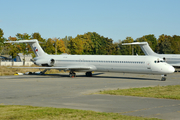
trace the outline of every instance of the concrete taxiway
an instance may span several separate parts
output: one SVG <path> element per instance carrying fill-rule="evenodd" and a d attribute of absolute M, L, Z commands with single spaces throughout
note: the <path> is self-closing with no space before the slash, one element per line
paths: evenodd
<path fill-rule="evenodd" d="M 40 106 L 47 107 L 70 108 L 77 109 L 90 110 L 104 112 L 114 112 L 119 113 L 125 115 L 142 116 L 147 117 L 155 117 L 165 119 L 180 119 L 180 100 L 160 99 L 140 97 L 122 96 L 106 95 L 90 94 L 101 90 L 123 88 L 142 87 L 162 85 L 180 85 L 180 73 L 171 74 L 167 76 L 167 81 L 159 81 L 160 77 L 159 75 L 128 74 L 118 73 L 94 73 L 92 77 L 85 77 L 84 73 L 77 73 L 77 78 L 69 78 L 67 73 L 62 74 L 48 75 L 34 75 L 12 76 L 0 76 L 0 104 L 9 105 L 23 105 Z"/>

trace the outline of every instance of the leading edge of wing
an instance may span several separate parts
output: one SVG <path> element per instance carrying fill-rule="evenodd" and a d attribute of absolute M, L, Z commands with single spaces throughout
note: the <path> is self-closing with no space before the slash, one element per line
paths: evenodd
<path fill-rule="evenodd" d="M 53 69 L 66 70 L 89 70 L 92 68 L 89 66 L 71 66 L 67 67 L 8 67 L 11 68 L 23 68 L 26 69 L 24 68 L 29 69 Z"/>

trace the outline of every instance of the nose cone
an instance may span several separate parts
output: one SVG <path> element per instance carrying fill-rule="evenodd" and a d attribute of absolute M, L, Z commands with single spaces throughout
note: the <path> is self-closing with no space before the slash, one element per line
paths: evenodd
<path fill-rule="evenodd" d="M 169 67 L 168 71 L 169 69 L 169 73 L 174 73 L 175 72 L 175 68 L 173 66 L 169 66 Z"/>

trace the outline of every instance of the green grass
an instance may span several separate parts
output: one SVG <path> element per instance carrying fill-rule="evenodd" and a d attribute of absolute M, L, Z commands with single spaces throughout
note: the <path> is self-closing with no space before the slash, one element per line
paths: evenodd
<path fill-rule="evenodd" d="M 109 90 L 101 91 L 98 93 L 103 94 L 117 95 L 132 96 L 147 97 L 158 98 L 173 99 L 180 100 L 180 85 L 170 85 L 166 86 L 159 86 L 151 87 L 135 88 L 125 89 Z"/>
<path fill-rule="evenodd" d="M 117 113 L 109 113 L 99 112 L 80 110 L 68 109 L 60 108 L 56 108 L 40 107 L 24 106 L 6 105 L 0 105 L 0 120 L 159 120 L 155 118 L 148 118 L 129 116 L 121 115 Z"/>

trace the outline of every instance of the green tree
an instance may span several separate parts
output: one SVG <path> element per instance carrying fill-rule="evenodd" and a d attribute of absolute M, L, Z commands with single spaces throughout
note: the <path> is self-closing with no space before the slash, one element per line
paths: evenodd
<path fill-rule="evenodd" d="M 20 46 L 22 47 L 22 51 L 21 51 L 24 55 L 31 54 L 34 52 L 29 48 L 31 48 L 29 44 L 21 43 Z M 30 40 L 30 38 L 31 36 L 26 33 L 22 34 L 18 33 L 16 34 L 17 40 Z"/>
<path fill-rule="evenodd" d="M 4 41 L 3 35 L 4 35 L 3 31 L 0 27 L 0 43 L 3 43 Z"/>
<path fill-rule="evenodd" d="M 111 53 L 112 51 L 111 55 L 120 55 L 121 54 L 119 46 L 119 43 L 114 43 L 113 45 L 112 43 L 111 50 L 112 50 Z"/>
<path fill-rule="evenodd" d="M 25 65 L 25 55 L 31 54 L 32 56 L 34 54 L 29 44 L 23 43 L 18 44 L 21 46 L 19 47 L 21 54 L 22 52 L 24 56 L 23 61 L 23 65 Z M 31 36 L 26 33 L 22 34 L 18 33 L 16 34 L 17 40 L 29 40 Z"/>
<path fill-rule="evenodd" d="M 101 40 L 100 35 L 95 32 L 90 33 L 92 32 L 88 32 L 87 35 L 88 33 L 91 37 L 92 43 L 93 41 L 93 45 L 92 52 L 93 50 L 92 54 L 102 54 L 100 50 L 101 46 Z"/>
<path fill-rule="evenodd" d="M 45 44 L 44 49 L 45 52 L 49 54 L 55 54 L 55 49 L 54 45 L 55 41 L 53 39 L 49 38 L 48 39 Z"/>
<path fill-rule="evenodd" d="M 113 40 L 108 38 L 106 38 L 103 36 L 101 36 L 95 32 L 89 32 L 82 35 L 78 35 L 74 38 L 70 39 L 68 47 L 70 51 L 71 54 L 89 54 L 93 55 L 91 54 L 103 55 L 107 54 L 108 55 L 117 54 L 121 53 L 119 51 L 119 45 L 117 44 L 113 44 Z"/>
<path fill-rule="evenodd" d="M 18 40 L 29 40 L 31 36 L 29 34 L 25 33 L 23 34 L 17 33 L 16 36 Z"/>
<path fill-rule="evenodd" d="M 7 44 L 7 45 L 9 49 L 9 54 L 13 57 L 11 58 L 15 58 L 21 50 L 21 49 L 20 45 L 16 44 L 12 44 L 11 43 Z M 7 38 L 11 41 L 15 41 L 18 39 L 15 37 L 11 37 L 11 36 Z"/>
<path fill-rule="evenodd" d="M 173 48 L 171 46 L 171 42 L 172 38 L 173 37 L 169 36 L 162 34 L 163 35 L 159 36 L 158 41 L 158 52 L 161 54 L 171 54 L 173 50 L 174 49 L 170 49 Z"/>
<path fill-rule="evenodd" d="M 4 41 L 5 39 L 3 37 L 4 34 L 2 29 L 0 27 L 0 56 L 4 48 Z"/>
<path fill-rule="evenodd" d="M 35 34 L 34 32 L 31 36 L 31 39 L 36 39 L 40 42 L 45 42 L 45 39 L 42 38 L 40 34 L 35 32 Z"/>
<path fill-rule="evenodd" d="M 83 54 L 83 40 L 79 40 L 78 37 L 79 35 L 75 38 L 70 39 L 68 47 L 69 49 L 71 54 Z"/>
<path fill-rule="evenodd" d="M 180 54 L 180 36 L 174 35 L 172 38 L 174 39 L 171 39 L 171 49 L 173 49 L 172 52 L 174 54 Z"/>
<path fill-rule="evenodd" d="M 72 36 L 64 36 L 66 37 L 61 39 L 64 41 L 65 49 L 66 47 L 65 52 L 66 53 L 70 53 L 69 49 L 68 48 L 69 42 L 71 38 L 72 40 Z"/>
<path fill-rule="evenodd" d="M 114 48 L 113 44 L 113 40 L 108 38 L 106 38 L 103 36 L 101 36 L 95 32 L 89 32 L 84 35 L 88 34 L 87 35 L 89 36 L 90 34 L 90 39 L 86 39 L 88 40 L 87 45 L 88 43 L 88 50 L 90 53 L 91 54 L 96 54 L 100 55 L 107 54 L 114 54 L 113 51 L 113 46 Z"/>
<path fill-rule="evenodd" d="M 127 45 L 122 45 L 122 43 L 132 43 L 133 42 L 133 38 L 130 37 L 126 37 L 126 39 L 119 43 L 120 49 L 121 54 L 124 55 L 131 55 L 135 53 L 132 53 L 134 49 L 133 50 L 132 45 L 129 45 L 125 46 Z"/>
<path fill-rule="evenodd" d="M 91 36 L 89 34 L 86 34 L 82 35 L 77 35 L 77 37 L 75 39 L 79 40 L 77 41 L 82 41 L 82 45 L 84 46 L 82 46 L 83 50 L 82 54 L 92 54 L 93 51 L 92 46 L 93 48 L 93 43 L 91 39 Z"/>

